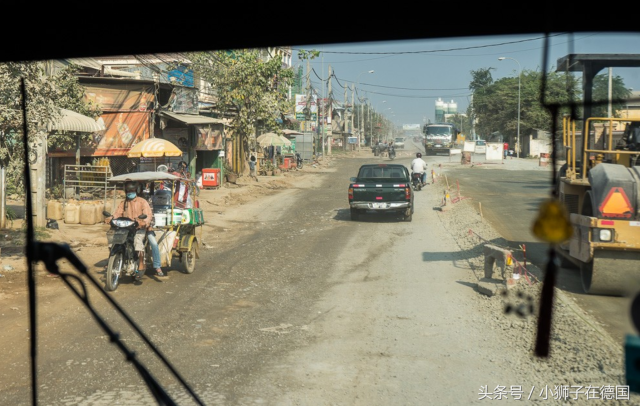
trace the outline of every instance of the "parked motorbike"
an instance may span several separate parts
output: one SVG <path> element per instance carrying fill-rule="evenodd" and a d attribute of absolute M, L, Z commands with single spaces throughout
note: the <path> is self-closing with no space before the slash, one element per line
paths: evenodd
<path fill-rule="evenodd" d="M 303 160 L 299 152 L 295 154 L 296 162 L 296 166 L 299 170 L 300 169 L 303 167 Z"/>
<path fill-rule="evenodd" d="M 109 259 L 106 271 L 106 277 L 105 290 L 110 291 L 116 291 L 122 276 L 127 275 L 134 277 L 137 269 L 139 259 L 138 254 L 134 248 L 134 240 L 137 229 L 137 225 L 135 220 L 125 217 L 110 220 L 111 229 L 107 233 L 107 237 L 110 249 Z M 104 217 L 112 217 L 109 212 L 103 211 Z M 142 220 L 146 219 L 148 215 L 142 214 L 138 218 Z"/>
<path fill-rule="evenodd" d="M 420 173 L 415 172 L 413 173 L 412 174 L 412 186 L 414 190 L 419 191 L 421 190 L 422 186 L 422 174 Z"/>

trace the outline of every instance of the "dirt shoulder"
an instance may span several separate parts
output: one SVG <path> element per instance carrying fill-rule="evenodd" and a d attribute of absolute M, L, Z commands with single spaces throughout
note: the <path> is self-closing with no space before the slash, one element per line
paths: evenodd
<path fill-rule="evenodd" d="M 199 202 L 205 216 L 205 224 L 198 233 L 204 246 L 215 241 L 216 247 L 225 248 L 220 244 L 231 244 L 249 231 L 235 225 L 246 216 L 243 206 L 256 200 L 298 187 L 304 183 L 314 182 L 319 178 L 315 174 L 329 170 L 336 159 L 360 155 L 365 156 L 366 150 L 359 153 L 334 155 L 306 165 L 300 170 L 290 170 L 274 176 L 259 176 L 257 181 L 252 180 L 248 175 L 239 177 L 236 183 L 226 183 L 218 189 L 203 189 L 199 196 Z M 20 218 L 14 220 L 10 228 L 0 231 L 0 307 L 12 307 L 11 300 L 27 292 L 27 266 L 25 255 L 25 234 L 23 228 L 24 217 L 23 210 L 24 202 L 16 200 L 7 200 L 7 206 L 15 208 Z M 106 265 L 108 257 L 106 233 L 108 226 L 101 223 L 93 225 L 67 224 L 60 220 L 57 229 L 38 230 L 35 237 L 40 241 L 44 241 L 69 244 L 72 250 L 92 272 L 100 270 Z M 34 268 L 37 279 L 38 286 L 57 286 L 64 289 L 40 262 Z"/>

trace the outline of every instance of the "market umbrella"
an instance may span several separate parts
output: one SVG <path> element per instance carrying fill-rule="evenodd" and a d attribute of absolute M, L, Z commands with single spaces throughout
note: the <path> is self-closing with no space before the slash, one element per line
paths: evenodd
<path fill-rule="evenodd" d="M 174 144 L 164 139 L 158 138 L 149 138 L 133 146 L 129 151 L 127 155 L 129 158 L 150 157 L 154 158 L 167 156 L 172 157 L 179 157 L 183 156 L 183 151 Z"/>
<path fill-rule="evenodd" d="M 283 136 L 273 133 L 266 133 L 257 137 L 256 139 L 261 147 L 276 146 L 290 146 L 292 142 Z"/>

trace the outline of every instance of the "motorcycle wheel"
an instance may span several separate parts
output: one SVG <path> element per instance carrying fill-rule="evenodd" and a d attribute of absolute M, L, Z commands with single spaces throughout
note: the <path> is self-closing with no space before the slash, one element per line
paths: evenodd
<path fill-rule="evenodd" d="M 182 253 L 182 258 L 181 256 L 183 266 L 186 273 L 189 274 L 193 273 L 195 271 L 196 257 L 197 244 L 198 243 L 194 242 L 191 250 Z"/>
<path fill-rule="evenodd" d="M 105 291 L 115 291 L 118 287 L 120 276 L 122 275 L 124 262 L 122 251 L 110 256 L 108 263 L 106 272 Z"/>

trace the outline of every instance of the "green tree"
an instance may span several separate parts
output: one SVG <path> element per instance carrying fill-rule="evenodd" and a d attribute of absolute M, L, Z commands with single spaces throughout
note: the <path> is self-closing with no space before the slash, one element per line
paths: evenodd
<path fill-rule="evenodd" d="M 57 107 L 64 108 L 89 117 L 96 119 L 102 114 L 101 106 L 85 97 L 86 88 L 78 81 L 77 73 L 80 67 L 76 65 L 70 65 L 59 71 L 56 75 L 51 78 L 57 91 L 56 91 L 54 103 Z M 91 139 L 92 134 L 87 132 L 80 133 L 61 131 L 54 131 L 48 135 L 48 144 L 49 148 L 59 148 L 65 150 L 75 149 L 77 136 L 82 141 Z"/>
<path fill-rule="evenodd" d="M 447 122 L 454 124 L 467 138 L 470 133 L 471 127 L 471 122 L 468 116 L 464 114 L 457 113 L 452 115 L 447 118 Z"/>
<path fill-rule="evenodd" d="M 312 60 L 320 56 L 320 51 L 314 50 L 299 50 L 298 53 L 298 58 L 301 60 L 308 60 L 306 59 Z"/>
<path fill-rule="evenodd" d="M 293 82 L 294 73 L 292 69 L 283 67 L 282 62 L 279 58 L 266 59 L 262 57 L 259 49 L 241 49 L 230 51 L 217 51 L 190 53 L 186 57 L 192 62 L 191 67 L 196 74 L 211 85 L 216 93 L 219 110 L 226 114 L 232 114 L 233 137 L 237 139 L 246 149 L 249 145 L 249 137 L 255 134 L 257 122 L 261 124 L 268 131 L 276 131 L 279 127 L 277 120 L 293 108 L 293 103 L 288 96 L 289 87 Z"/>
<path fill-rule="evenodd" d="M 0 164 L 7 169 L 7 188 L 13 192 L 22 193 L 24 189 L 23 179 L 25 152 L 23 141 L 23 126 L 21 80 L 24 78 L 26 98 L 27 128 L 30 143 L 41 139 L 45 142 L 65 146 L 72 135 L 62 133 L 46 134 L 47 124 L 59 120 L 61 113 L 59 108 L 66 108 L 96 118 L 100 113 L 99 108 L 84 102 L 84 88 L 79 84 L 75 74 L 77 67 L 71 66 L 51 76 L 46 73 L 46 63 L 39 61 L 30 62 L 11 62 L 0 64 Z"/>
<path fill-rule="evenodd" d="M 474 111 L 477 121 L 476 127 L 479 134 L 487 135 L 497 131 L 513 139 L 517 135 L 518 123 L 518 85 L 519 77 L 504 77 L 482 87 L 481 91 L 474 93 Z M 534 130 L 552 131 L 552 114 L 541 102 L 542 72 L 523 70 L 520 77 L 520 135 L 529 134 Z M 562 106 L 558 117 L 560 121 L 563 112 L 569 112 L 569 101 L 575 101 L 578 93 L 578 83 L 575 77 L 563 73 L 551 72 L 546 75 L 545 102 L 551 104 Z"/>
<path fill-rule="evenodd" d="M 469 88 L 472 92 L 473 96 L 472 102 L 468 111 L 468 115 L 471 121 L 476 123 L 476 134 L 484 136 L 488 135 L 492 131 L 489 127 L 489 123 L 481 120 L 481 117 L 487 113 L 491 99 L 491 93 L 493 81 L 491 70 L 496 68 L 484 68 L 471 71 L 472 80 L 470 83 Z"/>
<path fill-rule="evenodd" d="M 594 104 L 592 107 L 592 116 L 597 117 L 608 117 L 609 89 L 609 73 L 596 75 L 593 80 L 593 98 Z M 622 78 L 620 76 L 614 75 L 612 78 L 612 82 L 611 86 L 612 92 L 611 98 L 612 104 L 612 114 L 615 118 L 617 112 L 626 108 L 625 104 L 625 100 L 631 96 L 631 92 L 625 85 Z"/>

